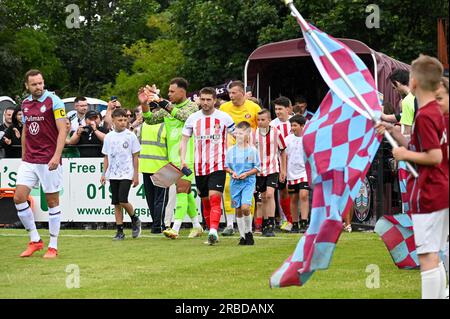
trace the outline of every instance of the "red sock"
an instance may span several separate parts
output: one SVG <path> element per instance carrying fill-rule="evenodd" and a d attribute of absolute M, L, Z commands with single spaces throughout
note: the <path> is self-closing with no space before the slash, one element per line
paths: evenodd
<path fill-rule="evenodd" d="M 222 212 L 221 201 L 222 199 L 220 195 L 213 195 L 209 197 L 209 199 L 211 208 L 210 213 L 210 229 L 214 229 L 218 230 L 219 228 L 219 224 Z"/>
<path fill-rule="evenodd" d="M 206 198 L 202 198 L 201 201 L 203 205 L 203 213 L 205 220 L 206 224 L 210 229 L 210 217 L 211 207 L 210 202 L 208 197 L 204 197 Z"/>
<path fill-rule="evenodd" d="M 255 223 L 255 225 L 260 226 L 262 225 L 263 218 L 261 217 L 257 217 Z"/>
<path fill-rule="evenodd" d="M 292 223 L 292 217 L 290 207 L 290 198 L 288 197 L 284 199 L 280 199 L 280 203 L 283 210 L 284 214 L 289 222 Z"/>

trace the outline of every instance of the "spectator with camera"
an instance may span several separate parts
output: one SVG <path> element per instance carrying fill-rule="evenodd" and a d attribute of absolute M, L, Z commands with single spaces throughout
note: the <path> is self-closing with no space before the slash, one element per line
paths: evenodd
<path fill-rule="evenodd" d="M 101 121 L 101 117 L 100 113 L 94 110 L 89 110 L 86 114 L 85 118 L 86 124 L 85 126 L 80 126 L 70 139 L 67 144 L 70 145 L 79 145 L 80 157 L 102 157 L 101 149 L 103 144 L 104 139 L 106 135 L 109 131 L 108 129 L 100 125 Z M 97 147 L 92 146 L 96 145 Z"/>

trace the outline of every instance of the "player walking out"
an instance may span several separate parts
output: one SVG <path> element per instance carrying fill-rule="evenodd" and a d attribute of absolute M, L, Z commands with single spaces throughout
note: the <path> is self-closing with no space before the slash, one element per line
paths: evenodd
<path fill-rule="evenodd" d="M 178 167 L 181 167 L 180 154 L 180 144 L 183 126 L 190 115 L 198 111 L 198 106 L 187 97 L 188 81 L 183 78 L 175 78 L 170 81 L 168 93 L 169 101 L 160 98 L 156 93 L 158 90 L 154 87 L 148 87 L 140 90 L 139 98 L 142 108 L 144 120 L 148 125 L 152 125 L 165 122 L 167 134 L 168 160 Z M 191 190 L 191 185 L 193 178 L 192 174 L 188 176 L 183 176 L 177 183 L 176 208 L 173 229 L 168 228 L 162 232 L 168 238 L 174 239 L 178 238 L 182 222 L 187 213 L 191 219 L 194 227 L 189 237 L 194 237 L 203 231 L 198 219 L 198 215 L 196 201 Z M 193 170 L 193 163 L 194 159 L 193 148 L 193 141 L 189 140 L 188 146 L 186 162 L 191 171 Z M 150 112 L 150 106 L 156 108 L 155 112 Z"/>
<path fill-rule="evenodd" d="M 44 89 L 44 81 L 42 73 L 38 70 L 29 70 L 25 76 L 25 87 L 31 94 L 23 101 L 22 105 L 24 128 L 22 132 L 22 161 L 17 174 L 16 189 L 14 199 L 19 218 L 31 237 L 28 247 L 20 256 L 29 257 L 35 252 L 43 249 L 44 244 L 37 230 L 33 214 L 27 199 L 32 189 L 40 182 L 49 208 L 49 222 L 50 242 L 44 258 L 55 258 L 58 253 L 57 241 L 60 229 L 61 211 L 59 205 L 59 192 L 62 188 L 62 175 L 61 156 L 65 143 L 67 133 L 66 128 L 66 117 L 64 104 L 58 96 Z"/>
<path fill-rule="evenodd" d="M 201 110 L 189 116 L 183 129 L 180 154 L 182 167 L 187 167 L 186 160 L 186 154 L 188 142 L 191 136 L 194 135 L 195 141 L 195 152 L 194 156 L 195 162 L 196 185 L 203 203 L 205 220 L 209 228 L 208 243 L 212 245 L 218 242 L 218 229 L 222 211 L 221 204 L 226 175 L 225 168 L 225 160 L 227 141 L 227 134 L 234 132 L 234 122 L 230 116 L 224 112 L 217 110 L 214 106 L 216 102 L 216 92 L 214 88 L 203 88 L 200 92 L 200 96 Z"/>

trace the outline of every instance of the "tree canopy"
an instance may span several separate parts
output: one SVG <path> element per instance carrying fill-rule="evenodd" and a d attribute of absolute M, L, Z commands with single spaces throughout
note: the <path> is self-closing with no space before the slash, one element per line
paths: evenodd
<path fill-rule="evenodd" d="M 190 90 L 195 90 L 203 86 L 219 84 L 231 79 L 242 79 L 244 66 L 247 58 L 258 46 L 272 42 L 301 37 L 301 32 L 295 20 L 280 0 L 116 0 L 79 0 L 76 4 L 80 14 L 73 10 L 73 1 L 35 0 L 0 0 L 0 95 L 14 96 L 23 93 L 23 75 L 29 68 L 38 68 L 44 72 L 47 87 L 58 92 L 63 97 L 81 95 L 106 98 L 111 95 L 116 95 L 132 108 L 137 102 L 135 95 L 137 88 L 148 83 L 157 83 L 165 92 L 168 80 L 175 76 L 185 76 L 192 85 Z M 436 55 L 437 45 L 437 17 L 448 17 L 448 1 L 435 0 L 432 5 L 426 0 L 405 0 L 400 2 L 395 0 L 370 1 L 360 0 L 301 0 L 294 3 L 308 21 L 335 37 L 353 38 L 363 42 L 373 49 L 408 63 L 421 53 Z M 366 7 L 373 2 L 378 5 L 380 12 L 380 28 L 366 28 L 366 20 L 370 14 Z M 78 22 L 80 27 L 74 27 L 74 22 Z"/>

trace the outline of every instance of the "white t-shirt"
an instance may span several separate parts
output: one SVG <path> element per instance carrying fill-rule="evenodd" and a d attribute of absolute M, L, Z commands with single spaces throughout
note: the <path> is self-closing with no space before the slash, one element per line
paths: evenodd
<path fill-rule="evenodd" d="M 108 168 L 105 174 L 106 180 L 116 179 L 120 180 L 125 179 L 132 180 L 134 171 L 133 160 L 133 154 L 141 151 L 141 147 L 135 134 L 127 129 L 121 132 L 111 131 L 105 137 L 103 144 L 102 153 L 108 157 Z"/>
<path fill-rule="evenodd" d="M 296 181 L 302 179 L 306 182 L 307 176 L 305 167 L 303 146 L 302 137 L 298 137 L 293 134 L 289 134 L 285 139 L 286 144 L 287 160 L 287 181 Z"/>
<path fill-rule="evenodd" d="M 201 176 L 208 175 L 214 172 L 224 170 L 227 142 L 227 134 L 233 132 L 235 124 L 231 116 L 224 112 L 216 109 L 211 115 L 206 115 L 200 110 L 190 115 L 186 121 L 183 129 L 182 134 L 189 137 L 194 135 L 195 142 L 195 172 L 196 176 Z"/>
<path fill-rule="evenodd" d="M 71 124 L 71 128 L 70 131 L 73 132 L 77 131 L 78 127 L 81 126 L 86 126 L 85 119 L 84 117 L 81 119 L 78 118 L 77 111 L 75 110 L 71 110 L 73 111 L 69 111 L 66 115 L 67 119 L 68 117 Z"/>

